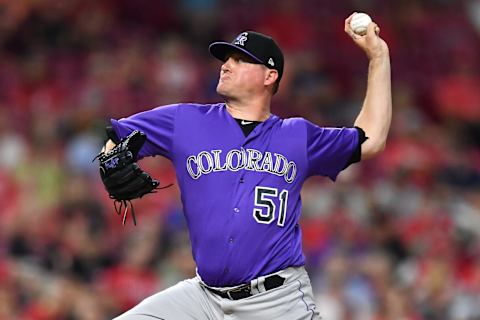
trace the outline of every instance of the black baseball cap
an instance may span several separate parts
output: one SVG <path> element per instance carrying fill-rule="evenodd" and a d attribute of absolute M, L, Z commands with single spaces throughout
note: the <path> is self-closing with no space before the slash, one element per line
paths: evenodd
<path fill-rule="evenodd" d="M 246 31 L 239 34 L 231 43 L 222 41 L 218 42 L 213 42 L 209 47 L 209 51 L 213 56 L 222 61 L 226 60 L 227 55 L 233 52 L 241 52 L 246 54 L 252 58 L 260 64 L 262 64 L 271 69 L 277 70 L 279 76 L 277 82 L 279 82 L 283 74 L 284 62 L 284 57 L 282 51 L 276 43 L 271 37 L 264 34 L 252 31 Z"/>

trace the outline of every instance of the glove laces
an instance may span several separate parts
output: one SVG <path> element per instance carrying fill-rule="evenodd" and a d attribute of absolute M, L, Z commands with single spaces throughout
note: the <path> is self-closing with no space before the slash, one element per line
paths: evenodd
<path fill-rule="evenodd" d="M 131 215 L 132 217 L 133 223 L 135 226 L 137 225 L 135 211 L 133 204 L 131 200 L 122 200 L 114 199 L 114 203 L 113 201 L 115 211 L 119 216 L 123 215 L 122 221 L 122 225 L 125 226 L 128 214 L 130 208 Z M 156 193 L 158 189 L 159 190 L 167 188 L 173 186 L 173 183 L 169 184 L 169 185 L 161 187 L 157 187 L 152 191 L 148 192 L 151 193 Z"/>

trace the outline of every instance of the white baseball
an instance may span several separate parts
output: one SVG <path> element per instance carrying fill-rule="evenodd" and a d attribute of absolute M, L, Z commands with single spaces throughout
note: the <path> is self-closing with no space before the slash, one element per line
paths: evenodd
<path fill-rule="evenodd" d="M 367 30 L 367 27 L 372 20 L 370 16 L 368 14 L 364 13 L 355 13 L 352 18 L 350 22 L 351 27 L 354 32 L 355 33 L 359 35 L 365 35 Z"/>

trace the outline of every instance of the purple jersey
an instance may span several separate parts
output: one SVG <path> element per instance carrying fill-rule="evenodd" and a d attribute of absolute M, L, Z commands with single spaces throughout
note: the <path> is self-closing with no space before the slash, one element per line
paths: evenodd
<path fill-rule="evenodd" d="M 329 176 L 333 181 L 344 167 L 359 143 L 357 130 L 353 128 L 321 128 L 302 118 L 281 119 L 274 115 L 258 125 L 246 138 L 236 120 L 228 112 L 224 103 L 216 104 L 177 104 L 155 108 L 118 121 L 112 120 L 113 127 L 119 137 L 123 137 L 135 129 L 145 132 L 148 139 L 140 153 L 140 157 L 162 155 L 173 161 L 181 193 L 181 197 L 190 234 L 193 256 L 196 262 L 199 275 L 209 286 L 222 287 L 248 283 L 251 279 L 292 266 L 300 266 L 305 264 L 301 246 L 301 232 L 298 222 L 301 211 L 300 191 L 304 181 L 311 175 Z"/>

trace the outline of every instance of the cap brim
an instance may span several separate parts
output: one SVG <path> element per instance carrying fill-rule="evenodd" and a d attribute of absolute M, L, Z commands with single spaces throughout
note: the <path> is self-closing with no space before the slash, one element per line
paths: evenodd
<path fill-rule="evenodd" d="M 257 57 L 241 47 L 235 45 L 227 42 L 215 42 L 209 45 L 209 51 L 213 56 L 222 61 L 225 61 L 226 59 L 227 54 L 234 52 L 241 52 L 247 55 L 256 61 L 261 64 L 263 64 L 263 62 L 258 58 Z"/>

